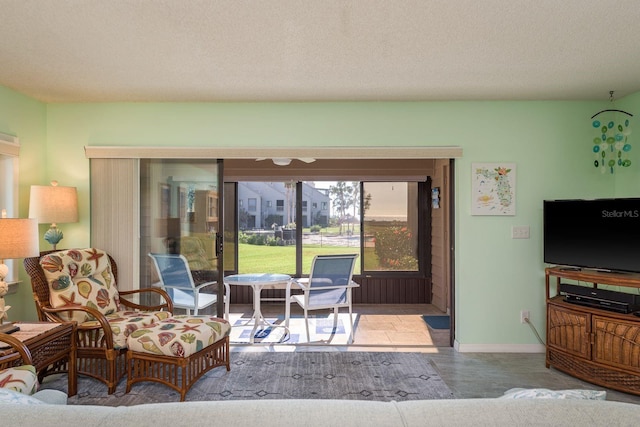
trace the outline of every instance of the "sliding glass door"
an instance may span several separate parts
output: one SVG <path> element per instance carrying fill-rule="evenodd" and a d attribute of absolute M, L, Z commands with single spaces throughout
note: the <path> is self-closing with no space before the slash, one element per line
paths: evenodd
<path fill-rule="evenodd" d="M 187 259 L 195 284 L 217 280 L 222 277 L 223 256 L 222 252 L 223 208 L 222 164 L 220 160 L 176 159 L 140 159 L 140 265 L 141 283 L 157 284 L 158 280 L 148 253 L 181 254 Z M 222 296 L 219 294 L 217 312 L 218 316 L 223 315 Z M 210 291 L 221 292 L 221 287 Z"/>

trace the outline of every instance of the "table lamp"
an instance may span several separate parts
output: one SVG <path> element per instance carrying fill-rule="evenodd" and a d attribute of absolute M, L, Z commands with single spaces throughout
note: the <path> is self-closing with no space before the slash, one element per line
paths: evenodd
<path fill-rule="evenodd" d="M 39 255 L 38 225 L 36 219 L 24 219 L 6 218 L 6 211 L 2 209 L 2 216 L 0 219 L 0 332 L 8 330 L 7 326 L 13 325 L 1 325 L 7 317 L 6 313 L 11 306 L 5 306 L 4 296 L 8 291 L 8 285 L 4 280 L 8 273 L 9 269 L 4 263 L 4 259 L 10 259 L 30 257 Z"/>
<path fill-rule="evenodd" d="M 38 223 L 51 223 L 51 226 L 44 236 L 45 240 L 53 245 L 53 250 L 63 237 L 62 231 L 57 228 L 57 223 L 69 223 L 78 221 L 78 213 L 77 192 L 76 187 L 68 187 L 58 186 L 57 181 L 52 181 L 50 186 L 31 186 L 30 194 L 29 217 L 37 219 Z"/>

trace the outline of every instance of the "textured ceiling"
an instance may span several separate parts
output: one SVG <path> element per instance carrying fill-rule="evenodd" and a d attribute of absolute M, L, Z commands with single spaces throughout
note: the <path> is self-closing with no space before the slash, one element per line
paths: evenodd
<path fill-rule="evenodd" d="M 640 90 L 640 1 L 632 0 L 342 0 L 0 0 L 0 84 L 45 102 L 176 101 L 360 101 L 455 100 L 606 100 L 610 90 L 616 90 L 616 99 Z"/>

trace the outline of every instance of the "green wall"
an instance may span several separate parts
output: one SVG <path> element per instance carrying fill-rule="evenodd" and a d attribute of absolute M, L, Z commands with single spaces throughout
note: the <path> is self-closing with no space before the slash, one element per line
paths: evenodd
<path fill-rule="evenodd" d="M 55 179 L 62 185 L 78 186 L 81 222 L 63 225 L 66 246 L 84 246 L 89 244 L 89 164 L 82 149 L 88 145 L 183 146 L 362 146 L 459 146 L 463 148 L 463 157 L 456 160 L 456 237 L 456 339 L 463 349 L 499 348 L 503 350 L 526 351 L 538 343 L 533 332 L 519 321 L 520 309 L 530 309 L 534 326 L 543 336 L 545 324 L 544 285 L 544 265 L 542 261 L 542 200 L 553 198 L 587 198 L 638 195 L 638 171 L 634 168 L 603 176 L 593 166 L 591 115 L 607 106 L 605 102 L 372 102 L 364 103 L 169 103 L 46 104 L 46 145 L 41 137 L 33 141 L 41 151 L 25 153 L 23 161 L 45 170 L 47 174 L 21 175 L 21 188 Z M 514 162 L 517 169 L 516 216 L 470 216 L 471 164 L 475 162 Z M 531 239 L 514 241 L 509 235 L 513 225 L 530 225 Z M 619 101 L 619 108 L 640 112 L 640 93 Z M 13 96 L 0 91 L 0 113 Z M 635 168 L 639 165 L 640 144 L 631 154 Z M 22 304 L 31 304 L 30 296 L 21 291 L 25 300 Z M 32 124 L 43 132 L 42 122 Z M 27 204 L 21 204 L 21 212 L 27 212 Z M 20 129 L 15 132 L 25 142 Z"/>
<path fill-rule="evenodd" d="M 47 179 L 46 162 L 44 151 L 46 144 L 46 105 L 4 87 L 0 86 L 0 132 L 13 135 L 18 137 L 21 145 L 19 171 L 19 216 L 23 218 L 28 217 L 29 186 L 33 183 L 40 183 Z M 23 268 L 20 268 L 20 279 L 22 283 L 18 286 L 16 293 L 5 297 L 7 305 L 13 306 L 8 314 L 10 320 L 19 320 L 24 319 L 35 320 L 35 311 L 29 279 Z M 20 264 L 22 260 L 17 260 Z"/>
<path fill-rule="evenodd" d="M 640 91 L 623 99 L 616 103 L 616 107 L 635 115 L 632 120 L 633 125 L 632 132 L 629 138 L 632 143 L 634 155 L 632 161 L 635 160 L 628 172 L 616 176 L 615 197 L 640 197 L 640 120 L 637 119 L 640 115 Z"/>

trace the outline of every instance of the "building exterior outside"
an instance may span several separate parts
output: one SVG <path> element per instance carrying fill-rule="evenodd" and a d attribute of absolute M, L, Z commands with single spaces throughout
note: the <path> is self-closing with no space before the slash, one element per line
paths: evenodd
<path fill-rule="evenodd" d="M 239 226 L 240 230 L 265 229 L 273 229 L 286 226 L 295 222 L 295 183 L 285 182 L 238 182 L 238 196 Z M 315 188 L 313 182 L 302 182 L 302 227 L 308 227 L 318 225 L 325 227 L 329 225 L 330 207 L 330 198 L 326 190 Z"/>

